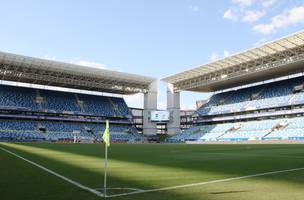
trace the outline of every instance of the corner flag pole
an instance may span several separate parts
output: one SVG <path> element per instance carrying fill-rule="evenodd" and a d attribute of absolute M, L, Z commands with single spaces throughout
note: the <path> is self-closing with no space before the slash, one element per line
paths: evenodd
<path fill-rule="evenodd" d="M 106 191 L 107 183 L 107 163 L 108 161 L 107 156 L 107 152 L 108 146 L 105 142 L 105 154 L 104 169 L 104 196 L 106 199 L 106 195 L 107 189 Z"/>
<path fill-rule="evenodd" d="M 108 151 L 108 146 L 110 146 L 110 137 L 109 122 L 110 121 L 106 120 L 106 127 L 102 137 L 104 141 L 105 147 L 104 165 L 104 198 L 106 198 L 107 186 L 107 167 L 108 157 L 107 153 L 108 155 L 107 149 Z"/>

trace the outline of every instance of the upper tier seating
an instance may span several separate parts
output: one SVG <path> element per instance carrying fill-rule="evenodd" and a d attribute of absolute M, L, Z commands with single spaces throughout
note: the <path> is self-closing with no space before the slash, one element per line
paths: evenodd
<path fill-rule="evenodd" d="M 258 109 L 279 106 L 290 105 L 295 104 L 304 103 L 304 93 L 302 92 L 294 94 L 293 91 L 294 87 L 300 85 L 304 83 L 304 77 L 298 77 L 296 78 L 288 79 L 256 86 L 216 94 L 211 97 L 207 103 L 197 110 L 197 114 L 201 116 L 216 114 L 237 112 L 240 111 L 244 111 L 250 109 Z"/>
<path fill-rule="evenodd" d="M 72 112 L 80 112 L 81 110 L 80 106 L 77 103 L 75 96 L 76 95 L 72 93 L 58 92 L 51 91 L 45 90 L 41 90 L 40 92 L 40 96 L 43 97 L 44 101 L 42 103 L 42 108 L 43 108 L 57 112 L 63 112 L 67 111 Z"/>
<path fill-rule="evenodd" d="M 116 113 L 114 108 L 110 101 L 110 97 L 98 96 L 89 95 L 79 94 L 78 96 L 80 100 L 84 102 L 84 106 L 83 104 L 84 110 L 88 113 L 90 113 L 95 115 L 110 116 L 116 116 L 120 114 Z"/>
<path fill-rule="evenodd" d="M 28 88 L 18 87 L 12 86 L 0 85 L 0 108 L 23 108 L 28 110 L 37 111 L 57 112 L 59 113 L 66 112 L 81 113 L 94 115 L 98 116 L 115 117 L 126 117 L 131 116 L 129 109 L 123 98 L 100 96 L 95 95 L 79 94 L 46 90 Z"/>
<path fill-rule="evenodd" d="M 304 91 L 294 92 L 295 86 L 299 86 L 304 84 L 304 76 L 303 76 L 270 83 L 219 93 L 212 96 L 207 103 L 199 108 L 196 112 L 199 116 L 207 118 L 208 115 L 217 115 L 231 113 L 237 114 L 235 113 L 242 111 L 276 107 L 277 106 L 295 105 L 299 104 L 304 105 Z M 304 117 L 295 117 L 293 118 L 284 118 L 278 119 L 241 122 L 220 123 L 212 125 L 205 125 L 195 126 L 169 139 L 173 141 L 222 141 L 245 140 L 253 140 L 260 139 L 264 140 L 271 139 L 304 139 Z M 238 115 L 234 118 L 237 120 L 237 116 L 242 116 Z"/>
<path fill-rule="evenodd" d="M 36 91 L 33 89 L 28 88 L 14 87 L 10 86 L 0 85 L 0 107 L 15 107 L 24 108 L 32 110 L 36 110 L 39 108 L 35 101 L 36 99 Z"/>
<path fill-rule="evenodd" d="M 119 122 L 127 122 L 132 116 L 126 103 L 123 98 L 102 96 L 64 92 L 20 87 L 0 85 L 0 109 L 14 109 L 39 112 L 43 111 L 49 113 L 71 113 L 70 119 L 79 118 L 76 114 L 80 114 L 94 116 L 101 116 L 113 119 L 112 121 Z M 85 123 L 64 121 L 60 122 L 56 121 L 35 121 L 16 119 L 0 119 L 0 140 L 73 140 L 74 138 L 86 140 L 100 140 L 105 127 L 101 124 L 86 122 Z M 142 135 L 138 134 L 137 129 L 128 123 L 126 124 L 115 124 L 111 123 L 110 130 L 112 140 L 117 141 L 123 141 L 142 140 Z"/>
<path fill-rule="evenodd" d="M 109 99 L 111 100 L 115 110 L 116 110 L 120 117 L 121 116 L 126 116 L 130 115 L 129 109 L 127 105 L 124 100 L 125 99 L 119 98 L 113 98 L 115 97 Z"/>

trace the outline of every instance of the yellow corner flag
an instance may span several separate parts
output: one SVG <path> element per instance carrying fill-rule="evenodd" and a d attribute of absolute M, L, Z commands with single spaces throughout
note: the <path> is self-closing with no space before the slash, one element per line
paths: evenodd
<path fill-rule="evenodd" d="M 110 121 L 106 120 L 106 126 L 105 130 L 103 134 L 103 137 L 102 137 L 105 143 L 109 148 L 110 144 L 110 133 L 109 126 L 109 122 Z"/>

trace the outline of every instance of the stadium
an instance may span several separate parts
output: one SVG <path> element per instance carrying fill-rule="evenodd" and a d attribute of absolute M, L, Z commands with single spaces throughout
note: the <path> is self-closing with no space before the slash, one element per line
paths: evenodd
<path fill-rule="evenodd" d="M 303 94 L 303 31 L 289 36 L 237 54 L 228 57 L 163 79 L 172 85 L 175 95 L 184 90 L 203 92 L 217 92 L 198 109 L 195 114 L 196 121 L 195 125 L 181 134 L 171 137 L 172 140 L 183 141 L 237 141 L 260 140 L 302 140 L 304 136 L 302 132 L 303 128 L 303 119 L 301 114 Z"/>
<path fill-rule="evenodd" d="M 277 40 L 272 41 L 242 52 L 163 78 L 162 81 L 167 84 L 167 110 L 157 110 L 157 78 L 102 69 L 2 52 L 0 54 L 0 73 L 1 77 L 0 94 L 0 195 L 1 199 L 99 199 L 103 198 L 120 199 L 206 199 L 210 200 L 229 199 L 303 199 L 304 169 L 304 32 L 300 31 Z M 195 111 L 181 111 L 180 106 L 180 95 L 182 91 L 213 92 L 211 97 L 201 101 Z M 143 109 L 129 107 L 122 96 L 142 93 L 144 97 Z M 109 126 L 109 142 L 102 137 L 107 131 Z M 108 153 L 108 160 L 104 155 L 104 142 Z M 106 167 L 108 174 L 104 173 L 104 163 L 109 163 Z M 107 185 L 102 181 L 107 177 Z"/>

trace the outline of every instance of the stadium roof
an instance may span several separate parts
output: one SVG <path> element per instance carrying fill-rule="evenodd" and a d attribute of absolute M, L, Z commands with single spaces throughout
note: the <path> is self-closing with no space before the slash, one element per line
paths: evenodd
<path fill-rule="evenodd" d="M 119 94 L 132 94 L 140 92 L 145 92 L 148 90 L 149 84 L 155 80 L 154 78 L 132 74 L 89 67 L 66 63 L 30 57 L 8 53 L 0 52 L 0 72 L 1 80 L 13 81 L 20 82 L 53 86 L 94 91 L 114 93 Z"/>
<path fill-rule="evenodd" d="M 183 90 L 193 91 L 208 92 L 221 90 L 266 80 L 292 74 L 304 71 L 304 31 L 301 31 L 275 41 L 270 42 L 262 45 L 207 64 L 164 78 L 163 81 L 173 84 L 175 92 Z"/>

